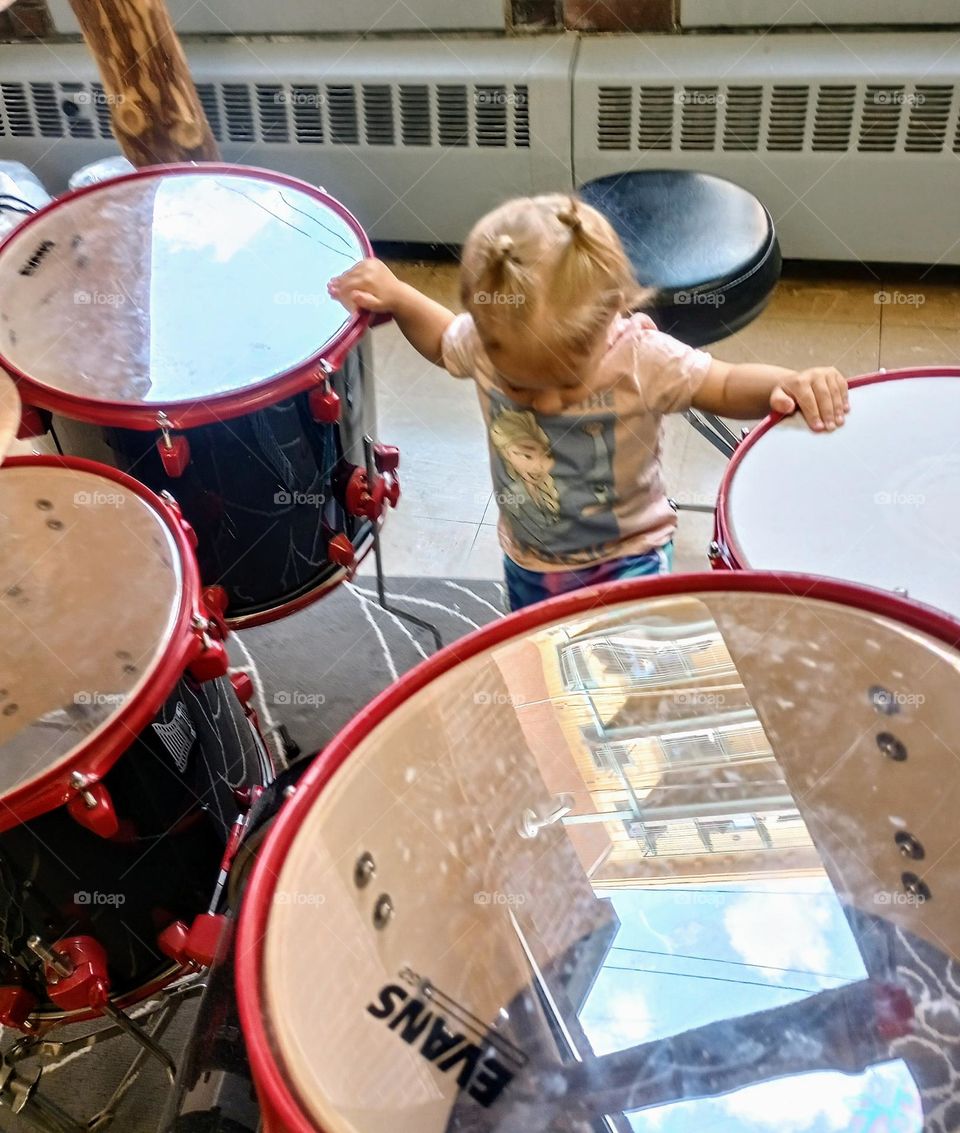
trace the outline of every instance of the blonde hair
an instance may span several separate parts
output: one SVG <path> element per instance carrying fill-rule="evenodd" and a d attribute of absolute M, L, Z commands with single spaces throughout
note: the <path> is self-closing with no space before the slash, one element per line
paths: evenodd
<path fill-rule="evenodd" d="M 489 435 L 508 471 L 517 479 L 522 479 L 505 451 L 510 446 L 525 442 L 531 443 L 542 449 L 546 455 L 552 455 L 549 439 L 532 412 L 503 409 L 491 420 Z M 539 483 L 544 502 L 551 513 L 558 514 L 560 510 L 560 500 L 559 491 L 552 476 L 547 475 Z"/>
<path fill-rule="evenodd" d="M 571 195 L 552 194 L 509 200 L 476 222 L 462 250 L 461 299 L 466 309 L 473 315 L 483 338 L 485 332 L 520 324 L 537 326 L 545 348 L 564 354 L 580 354 L 590 350 L 615 314 L 636 310 L 648 302 L 652 293 L 637 282 L 619 237 L 602 213 Z"/>

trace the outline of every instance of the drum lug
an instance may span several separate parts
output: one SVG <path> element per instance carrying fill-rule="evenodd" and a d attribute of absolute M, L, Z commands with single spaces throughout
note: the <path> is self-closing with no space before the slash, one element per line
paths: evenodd
<path fill-rule="evenodd" d="M 67 804 L 67 811 L 73 820 L 101 838 L 108 839 L 115 837 L 119 830 L 120 824 L 109 791 L 103 783 L 93 782 L 79 772 L 74 772 L 71 777 L 71 787 L 78 792 Z"/>
<path fill-rule="evenodd" d="M 233 671 L 228 675 L 235 694 L 239 702 L 245 707 L 248 705 L 252 698 L 254 690 L 252 681 L 248 673 L 240 671 Z"/>
<path fill-rule="evenodd" d="M 355 550 L 352 543 L 346 534 L 338 533 L 330 538 L 327 549 L 327 556 L 333 563 L 348 569 L 355 564 Z"/>
<path fill-rule="evenodd" d="M 380 473 L 384 475 L 385 487 L 385 498 L 392 508 L 397 508 L 401 493 L 398 471 L 400 459 L 400 453 L 398 447 L 378 443 L 373 446 L 373 454 L 375 466 Z"/>
<path fill-rule="evenodd" d="M 37 998 L 28 989 L 15 985 L 0 986 L 0 1025 L 27 1032 L 31 1031 L 35 1028 L 28 1020 L 38 1003 Z"/>
<path fill-rule="evenodd" d="M 44 962 L 44 975 L 50 1000 L 63 1011 L 73 1011 L 88 1008 L 101 1009 L 109 1002 L 110 986 L 106 951 L 100 943 L 90 936 L 80 936 L 61 939 L 49 948 L 35 935 L 28 940 L 28 947 Z"/>
<path fill-rule="evenodd" d="M 199 968 L 209 967 L 220 957 L 228 925 L 228 919 L 224 914 L 199 914 L 189 927 L 184 921 L 175 921 L 160 933 L 157 940 L 160 951 L 175 962 L 183 966 L 192 965 Z"/>
<path fill-rule="evenodd" d="M 381 516 L 388 493 L 387 485 L 383 477 L 375 477 L 372 486 L 366 471 L 357 465 L 351 472 L 343 490 L 343 500 L 345 508 L 351 515 L 362 516 L 374 522 Z"/>
<path fill-rule="evenodd" d="M 216 625 L 201 614 L 195 613 L 192 624 L 196 642 L 196 654 L 189 664 L 188 668 L 192 676 L 201 683 L 225 676 L 229 669 L 229 659 L 223 642 L 214 637 L 211 631 Z"/>
<path fill-rule="evenodd" d="M 17 437 L 21 440 L 31 439 L 45 435 L 49 430 L 52 416 L 50 412 L 25 404 L 21 408 L 20 422 Z"/>
<path fill-rule="evenodd" d="M 730 569 L 731 565 L 728 554 L 725 547 L 718 540 L 712 540 L 708 547 L 707 556 L 710 564 L 713 569 Z"/>
<path fill-rule="evenodd" d="M 193 527 L 183 516 L 181 507 L 174 497 L 167 491 L 163 490 L 160 495 L 175 521 L 185 535 L 192 549 L 196 550 L 198 546 L 198 537 Z"/>
<path fill-rule="evenodd" d="M 185 435 L 172 433 L 170 421 L 166 414 L 161 412 L 157 417 L 157 425 L 161 432 L 161 436 L 157 442 L 157 447 L 164 470 L 168 477 L 176 479 L 181 477 L 190 462 L 190 448 L 188 439 Z"/>
<path fill-rule="evenodd" d="M 341 400 L 338 394 L 326 382 L 321 386 L 311 391 L 308 396 L 308 402 L 311 415 L 316 422 L 326 424 L 335 424 L 340 420 L 341 412 Z"/>

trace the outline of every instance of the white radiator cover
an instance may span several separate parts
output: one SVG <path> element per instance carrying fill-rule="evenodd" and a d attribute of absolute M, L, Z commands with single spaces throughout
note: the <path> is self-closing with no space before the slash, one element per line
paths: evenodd
<path fill-rule="evenodd" d="M 248 39 L 186 42 L 195 80 L 226 160 L 281 169 L 323 185 L 353 209 L 375 239 L 459 244 L 477 216 L 510 195 L 569 188 L 597 176 L 638 168 L 675 167 L 700 169 L 728 177 L 754 191 L 773 214 L 786 256 L 798 258 L 960 264 L 960 39 L 945 31 L 933 33 L 637 36 L 427 37 L 366 40 Z M 0 158 L 24 161 L 55 193 L 64 189 L 70 172 L 116 150 L 92 59 L 83 45 L 0 45 Z"/>
<path fill-rule="evenodd" d="M 577 62 L 574 97 L 574 170 L 576 183 L 629 169 L 674 167 L 706 170 L 728 178 L 755 192 L 772 214 L 785 255 L 792 258 L 960 264 L 960 39 L 951 33 L 877 34 L 584 38 Z"/>
<path fill-rule="evenodd" d="M 187 42 L 193 77 L 226 160 L 281 169 L 324 187 L 352 208 L 373 238 L 459 244 L 475 219 L 509 196 L 572 187 L 570 117 L 571 67 L 577 40 L 560 35 L 519 39 L 444 38 L 355 41 L 268 41 Z M 91 57 L 83 44 L 56 46 L 0 45 L 0 156 L 22 161 L 35 171 L 53 193 L 61 191 L 75 168 L 117 150 Z"/>

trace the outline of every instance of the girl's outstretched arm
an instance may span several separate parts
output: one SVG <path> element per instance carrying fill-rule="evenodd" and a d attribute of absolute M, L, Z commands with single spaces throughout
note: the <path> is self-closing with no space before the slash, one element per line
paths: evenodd
<path fill-rule="evenodd" d="M 400 281 L 382 261 L 370 257 L 329 282 L 328 289 L 331 296 L 344 304 L 348 309 L 391 314 L 406 338 L 421 355 L 435 365 L 442 366 L 442 335 L 455 316 L 447 308 L 424 295 L 411 286 Z"/>
<path fill-rule="evenodd" d="M 839 371 L 832 367 L 818 367 L 797 371 L 766 364 L 731 364 L 714 359 L 706 378 L 693 398 L 694 408 L 730 417 L 751 419 L 764 416 L 771 410 L 785 414 L 798 410 L 813 431 L 831 431 L 842 425 L 849 408 L 847 381 Z"/>

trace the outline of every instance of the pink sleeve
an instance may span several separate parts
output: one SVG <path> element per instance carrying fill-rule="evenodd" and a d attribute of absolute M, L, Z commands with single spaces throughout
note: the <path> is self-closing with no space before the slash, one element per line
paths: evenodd
<path fill-rule="evenodd" d="M 706 377 L 713 358 L 709 353 L 689 346 L 656 328 L 650 317 L 640 313 L 631 317 L 633 336 L 634 374 L 649 410 L 661 414 L 686 411 Z"/>
<path fill-rule="evenodd" d="M 446 370 L 454 377 L 475 377 L 477 369 L 479 356 L 482 350 L 472 316 L 465 312 L 456 316 L 444 331 L 441 347 L 443 364 Z"/>

